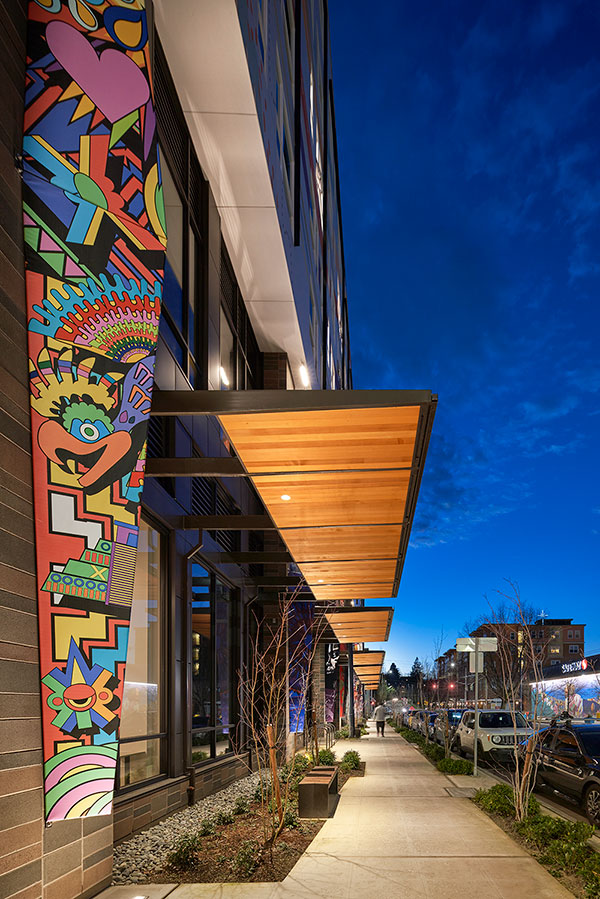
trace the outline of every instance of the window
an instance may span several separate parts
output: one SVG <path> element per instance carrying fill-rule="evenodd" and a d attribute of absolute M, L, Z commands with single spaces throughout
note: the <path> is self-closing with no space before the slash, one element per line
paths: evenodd
<path fill-rule="evenodd" d="M 164 707 L 162 688 L 161 662 L 163 641 L 163 622 L 161 534 L 142 519 L 140 525 L 135 574 L 135 582 L 130 624 L 125 685 L 124 684 L 119 757 L 119 786 L 124 787 L 157 777 L 164 771 L 165 752 L 163 727 Z"/>
<path fill-rule="evenodd" d="M 233 745 L 231 739 L 234 716 L 235 687 L 232 639 L 233 598 L 231 589 L 198 562 L 193 562 L 192 569 L 192 748 L 191 756 L 193 765 L 233 752 Z"/>
<path fill-rule="evenodd" d="M 575 630 L 574 633 L 574 638 L 576 639 L 580 639 L 580 632 L 579 630 Z"/>
<path fill-rule="evenodd" d="M 276 79 L 275 90 L 276 112 L 276 138 L 277 150 L 280 161 L 289 215 L 292 215 L 293 209 L 292 197 L 293 179 L 293 142 L 283 80 L 279 56 L 277 52 L 276 61 Z"/>
<path fill-rule="evenodd" d="M 157 38 L 155 57 L 155 84 L 156 106 L 161 158 L 161 172 L 167 233 L 168 237 L 165 264 L 162 310 L 159 328 L 160 337 L 194 389 L 204 386 L 202 352 L 205 342 L 201 337 L 201 331 L 205 328 L 204 317 L 201 313 L 203 305 L 203 280 L 201 273 L 204 247 L 201 238 L 201 224 L 205 219 L 206 194 L 202 187 L 205 183 L 188 131 L 162 48 Z"/>
<path fill-rule="evenodd" d="M 511 641 L 514 641 L 516 638 L 516 633 L 514 632 L 510 632 L 509 637 Z"/>
<path fill-rule="evenodd" d="M 267 16 L 268 0 L 258 0 L 258 41 L 261 58 L 263 65 L 266 65 L 267 26 Z"/>
<path fill-rule="evenodd" d="M 573 639 L 573 630 L 568 630 L 567 638 L 569 639 Z"/>
<path fill-rule="evenodd" d="M 549 729 L 545 734 L 541 735 L 541 743 L 545 749 L 549 749 L 552 745 L 553 741 L 554 741 L 555 731 Z"/>
<path fill-rule="evenodd" d="M 261 384 L 261 356 L 256 338 L 245 307 L 224 242 L 221 243 L 221 272 L 220 289 L 221 309 L 220 322 L 221 332 L 220 339 L 221 353 L 220 372 L 221 389 L 257 389 Z M 225 383 L 225 377 L 229 383 Z"/>
<path fill-rule="evenodd" d="M 550 646 L 549 651 L 551 655 L 560 655 L 561 650 L 559 646 Z"/>
<path fill-rule="evenodd" d="M 542 653 L 542 645 L 538 644 L 536 646 L 535 644 L 534 650 L 537 655 L 541 655 Z"/>
<path fill-rule="evenodd" d="M 221 309 L 220 314 L 220 383 L 221 389 L 226 390 L 235 389 L 236 385 L 236 364 L 234 338 L 232 330 L 228 322 L 227 317 L 223 309 Z"/>
<path fill-rule="evenodd" d="M 565 752 L 574 753 L 579 752 L 579 748 L 577 740 L 575 736 L 571 731 L 561 730 L 558 734 L 555 747 L 555 752 Z"/>
<path fill-rule="evenodd" d="M 571 644 L 569 647 L 569 653 L 572 654 L 579 654 L 580 649 L 578 644 Z"/>

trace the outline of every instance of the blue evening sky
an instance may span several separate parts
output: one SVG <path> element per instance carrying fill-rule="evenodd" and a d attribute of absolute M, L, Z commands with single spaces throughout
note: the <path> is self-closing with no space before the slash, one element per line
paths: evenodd
<path fill-rule="evenodd" d="M 600 495 L 599 485 L 600 391 L 600 5 L 592 0 L 497 2 L 387 0 L 367 6 L 357 0 L 330 0 L 331 35 L 354 381 L 357 388 L 429 388 L 439 395 L 438 410 L 401 586 L 385 662 L 409 670 L 416 655 L 432 658 L 435 638 L 444 627 L 449 647 L 467 620 L 486 610 L 486 599 L 508 579 L 518 582 L 524 602 L 554 617 L 570 617 L 586 625 L 586 652 L 600 651 L 599 593 Z"/>

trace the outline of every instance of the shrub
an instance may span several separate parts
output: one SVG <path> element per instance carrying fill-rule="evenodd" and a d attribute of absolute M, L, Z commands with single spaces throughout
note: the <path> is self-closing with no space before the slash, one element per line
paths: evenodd
<path fill-rule="evenodd" d="M 311 763 L 311 759 L 305 754 L 300 753 L 295 755 L 292 761 L 292 766 L 291 770 L 295 773 L 304 773 L 310 767 Z"/>
<path fill-rule="evenodd" d="M 425 756 L 433 762 L 436 763 L 444 759 L 444 750 L 435 743 L 425 743 L 421 746 L 421 750 Z"/>
<path fill-rule="evenodd" d="M 468 760 L 464 759 L 442 758 L 437 762 L 437 768 L 440 772 L 457 775 L 473 775 L 473 764 Z"/>
<path fill-rule="evenodd" d="M 474 797 L 474 801 L 483 809 L 487 812 L 505 817 L 515 817 L 514 794 L 511 786 L 507 784 L 496 784 L 488 790 L 478 790 Z M 540 807 L 539 803 L 535 797 L 529 796 L 527 812 L 527 816 L 531 819 L 537 819 L 540 815 Z"/>
<path fill-rule="evenodd" d="M 181 869 L 185 869 L 193 867 L 196 861 L 196 854 L 201 846 L 201 840 L 199 834 L 193 834 L 181 837 L 176 840 L 168 857 L 168 861 L 171 866 Z"/>
<path fill-rule="evenodd" d="M 595 899 L 600 896 L 600 856 L 592 850 L 588 850 L 589 854 L 581 866 L 578 872 L 584 883 L 586 891 L 586 895 Z"/>
<path fill-rule="evenodd" d="M 334 732 L 334 736 L 335 740 L 345 739 L 349 738 L 349 726 L 345 726 Z"/>
<path fill-rule="evenodd" d="M 235 802 L 233 809 L 233 815 L 241 815 L 249 812 L 250 807 L 249 802 L 246 798 L 242 797 L 238 797 Z"/>
<path fill-rule="evenodd" d="M 220 811 L 214 816 L 214 820 L 217 825 L 231 825 L 234 821 L 234 814 L 230 811 Z"/>
<path fill-rule="evenodd" d="M 232 861 L 232 870 L 238 876 L 250 876 L 256 868 L 258 863 L 259 846 L 258 842 L 251 840 L 242 842 Z"/>
<path fill-rule="evenodd" d="M 287 807 L 284 813 L 284 818 L 283 822 L 285 827 L 294 829 L 300 827 L 300 821 L 296 809 L 292 807 Z"/>
<path fill-rule="evenodd" d="M 505 817 L 514 817 L 515 812 L 513 794 L 512 788 L 507 784 L 496 784 L 488 790 L 482 789 L 478 790 L 473 800 L 485 811 Z"/>
<path fill-rule="evenodd" d="M 270 784 L 264 782 L 259 784 L 258 784 L 254 792 L 253 797 L 255 801 L 261 801 L 265 798 L 268 799 L 271 791 Z"/>
<path fill-rule="evenodd" d="M 344 755 L 342 759 L 342 763 L 347 769 L 351 770 L 355 770 L 360 768 L 360 764 L 361 760 L 358 752 L 353 750 L 348 750 Z"/>
<path fill-rule="evenodd" d="M 324 765 L 330 766 L 335 764 L 336 758 L 335 754 L 332 750 L 328 749 L 321 749 L 318 756 L 319 764 Z"/>
<path fill-rule="evenodd" d="M 552 869 L 561 872 L 565 871 L 571 873 L 577 872 L 589 854 L 589 848 L 585 842 L 579 842 L 572 838 L 567 837 L 565 840 L 552 840 L 540 857 L 540 861 Z"/>
<path fill-rule="evenodd" d="M 205 819 L 199 823 L 200 825 L 197 833 L 201 836 L 208 836 L 215 833 L 215 826 L 211 819 Z"/>

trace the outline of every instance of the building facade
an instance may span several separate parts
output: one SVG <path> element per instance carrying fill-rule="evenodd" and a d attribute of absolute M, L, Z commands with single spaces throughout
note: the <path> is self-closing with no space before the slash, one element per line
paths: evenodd
<path fill-rule="evenodd" d="M 544 670 L 560 674 L 565 666 L 579 663 L 585 656 L 585 624 L 573 624 L 573 618 L 540 618 L 527 625 L 527 636 L 523 623 L 504 623 L 494 626 L 484 625 L 471 632 L 470 636 L 498 636 L 507 651 L 508 668 L 515 683 L 519 681 L 519 702 L 526 706 L 529 700 L 529 691 L 526 687 L 530 673 L 529 669 L 535 667 L 540 674 Z M 480 701 L 490 704 L 499 705 L 504 704 L 502 683 L 505 674 L 496 653 L 484 653 L 484 669 L 480 678 Z M 471 705 L 474 700 L 474 675 L 469 669 L 469 654 L 449 650 L 443 658 L 450 657 L 453 652 L 456 656 L 457 695 L 464 704 Z M 528 640 L 531 639 L 535 661 L 533 666 Z"/>
<path fill-rule="evenodd" d="M 242 477 L 175 476 L 159 464 L 169 458 L 231 460 L 231 445 L 216 419 L 153 416 L 149 424 L 147 477 L 144 486 L 113 815 L 44 824 L 34 522 L 32 491 L 20 157 L 22 144 L 28 7 L 24 0 L 11 0 L 0 9 L 0 31 L 4 34 L 0 194 L 3 216 L 0 224 L 3 446 L 0 470 L 3 485 L 0 677 L 0 747 L 2 895 L 49 899 L 93 895 L 110 882 L 113 842 L 246 774 L 245 759 L 233 755 L 233 737 L 238 721 L 238 672 L 244 665 L 252 622 L 249 599 L 257 609 L 277 596 L 277 583 L 293 572 L 287 563 L 253 564 L 227 559 L 266 550 L 285 555 L 280 538 L 273 531 L 180 528 L 184 516 L 260 515 L 265 510 L 253 486 Z M 155 379 L 157 391 L 351 388 L 352 382 L 327 12 L 321 0 L 192 0 L 158 0 L 147 9 L 168 243 Z M 64 99 L 72 114 L 78 98 Z M 93 4 L 99 15 L 110 5 Z"/>

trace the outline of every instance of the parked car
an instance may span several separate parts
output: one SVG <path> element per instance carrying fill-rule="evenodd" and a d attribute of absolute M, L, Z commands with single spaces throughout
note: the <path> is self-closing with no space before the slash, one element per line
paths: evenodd
<path fill-rule="evenodd" d="M 412 728 L 423 736 L 431 735 L 431 725 L 437 715 L 437 712 L 432 712 L 428 710 L 419 710 L 414 716 L 412 720 Z"/>
<path fill-rule="evenodd" d="M 408 720 L 408 727 L 413 730 L 418 730 L 418 722 L 420 721 L 420 717 L 424 710 L 418 709 L 411 709 L 409 713 Z"/>
<path fill-rule="evenodd" d="M 574 799 L 581 804 L 591 824 L 600 827 L 600 724 L 594 723 L 576 722 L 562 722 L 552 723 L 546 730 L 539 734 L 533 749 L 533 763 L 536 768 L 536 786 L 546 785 Z"/>
<path fill-rule="evenodd" d="M 441 745 L 444 745 L 446 732 L 451 745 L 452 743 L 456 729 L 461 720 L 464 710 L 460 709 L 441 709 L 435 720 L 433 728 L 433 739 Z"/>
<path fill-rule="evenodd" d="M 428 736 L 432 741 L 434 738 L 434 731 L 435 721 L 437 720 L 439 713 L 438 711 L 430 713 L 426 713 L 424 721 L 422 725 L 422 732 L 424 736 Z"/>
<path fill-rule="evenodd" d="M 475 715 L 479 715 L 478 726 L 478 757 L 482 760 L 501 759 L 508 760 L 514 751 L 515 743 L 520 743 L 531 735 L 532 730 L 520 712 L 507 710 L 480 710 L 478 711 L 465 711 L 456 729 L 452 748 L 460 754 L 474 754 L 474 737 Z"/>

